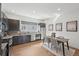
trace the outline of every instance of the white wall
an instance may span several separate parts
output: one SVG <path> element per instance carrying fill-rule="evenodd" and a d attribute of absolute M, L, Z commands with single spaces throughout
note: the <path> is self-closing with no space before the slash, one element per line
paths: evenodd
<path fill-rule="evenodd" d="M 79 48 L 79 14 L 64 14 L 62 15 L 58 18 L 57 19 L 53 18 L 48 19 L 46 22 L 46 35 L 49 35 L 50 36 L 52 32 L 55 32 L 56 34 L 56 36 L 64 36 L 66 38 L 71 39 L 69 41 L 69 45 L 76 48 Z M 70 21 L 74 21 L 72 20 L 77 20 L 78 22 L 78 31 L 76 32 L 67 32 L 66 29 L 66 22 Z M 55 24 L 57 23 L 63 23 L 63 27 L 62 31 L 55 31 Z M 54 30 L 52 31 L 48 31 L 48 25 L 50 24 L 54 24 Z"/>

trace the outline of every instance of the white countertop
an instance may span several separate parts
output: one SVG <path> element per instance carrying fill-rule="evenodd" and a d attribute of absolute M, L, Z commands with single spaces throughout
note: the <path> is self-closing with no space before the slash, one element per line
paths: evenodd
<path fill-rule="evenodd" d="M 9 39 L 13 37 L 14 36 L 10 36 L 8 35 L 1 38 L 4 39 Z"/>
<path fill-rule="evenodd" d="M 18 36 L 29 35 L 40 34 L 38 33 L 31 33 L 29 34 L 24 34 L 16 35 L 18 34 L 12 35 L 8 35 L 1 38 L 3 39 L 9 39 L 13 37 L 14 36 Z"/>

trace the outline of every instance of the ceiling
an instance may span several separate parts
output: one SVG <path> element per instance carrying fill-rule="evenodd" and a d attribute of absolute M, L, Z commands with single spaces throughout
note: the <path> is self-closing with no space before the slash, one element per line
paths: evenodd
<path fill-rule="evenodd" d="M 38 19 L 44 19 L 49 18 L 54 16 L 54 14 L 58 13 L 62 14 L 60 13 L 67 14 L 72 14 L 73 13 L 74 14 L 79 13 L 79 4 L 77 3 L 2 3 L 2 10 L 4 10 L 17 14 L 24 16 L 26 16 Z"/>

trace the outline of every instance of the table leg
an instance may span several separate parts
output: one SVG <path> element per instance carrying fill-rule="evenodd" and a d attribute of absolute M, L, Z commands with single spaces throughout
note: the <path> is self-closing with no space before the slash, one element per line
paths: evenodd
<path fill-rule="evenodd" d="M 7 50 L 7 56 L 9 56 L 9 41 L 8 39 Z"/>
<path fill-rule="evenodd" d="M 65 55 L 64 43 L 62 42 L 63 54 L 64 57 Z"/>
<path fill-rule="evenodd" d="M 67 40 L 67 47 L 69 51 L 69 45 Z"/>

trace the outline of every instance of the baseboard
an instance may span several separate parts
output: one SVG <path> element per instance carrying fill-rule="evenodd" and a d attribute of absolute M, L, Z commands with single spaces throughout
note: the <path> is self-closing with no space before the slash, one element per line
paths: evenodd
<path fill-rule="evenodd" d="M 79 49 L 71 46 L 69 46 L 69 48 L 76 49 L 78 49 L 79 51 Z M 66 47 L 68 46 L 66 45 L 65 45 Z"/>
<path fill-rule="evenodd" d="M 31 42 L 40 41 L 42 39 L 36 39 L 38 40 L 29 41 Z"/>
<path fill-rule="evenodd" d="M 69 46 L 70 48 L 79 50 L 79 49 L 71 46 Z"/>

